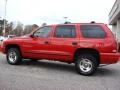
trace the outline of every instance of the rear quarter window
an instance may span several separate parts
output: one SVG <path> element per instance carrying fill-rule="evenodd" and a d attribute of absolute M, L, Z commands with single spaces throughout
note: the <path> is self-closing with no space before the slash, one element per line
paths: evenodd
<path fill-rule="evenodd" d="M 80 26 L 80 30 L 81 32 L 83 37 L 86 38 L 105 38 L 106 36 L 106 34 L 102 27 L 98 25 L 82 25 Z"/>

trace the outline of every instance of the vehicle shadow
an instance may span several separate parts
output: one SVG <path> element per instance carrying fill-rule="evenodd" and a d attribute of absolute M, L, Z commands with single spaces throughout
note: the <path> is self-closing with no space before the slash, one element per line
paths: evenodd
<path fill-rule="evenodd" d="M 54 70 L 62 72 L 66 72 L 64 73 L 68 72 L 74 74 L 78 73 L 75 71 L 75 69 L 74 64 L 70 64 L 58 62 L 52 61 L 54 62 L 46 60 L 32 61 L 28 60 L 24 60 L 22 63 L 22 67 L 23 66 L 29 65 L 29 67 L 44 68 L 43 69 L 53 70 L 54 72 Z M 120 73 L 117 72 L 120 72 L 116 70 L 118 69 L 112 68 L 107 67 L 109 66 L 106 66 L 102 67 L 98 67 L 98 68 L 95 74 L 91 76 L 97 77 L 104 76 L 108 77 L 109 75 L 109 77 L 114 76 L 119 76 Z"/>
<path fill-rule="evenodd" d="M 36 61 L 24 60 L 22 63 L 22 65 L 26 65 L 24 66 L 28 65 L 29 67 L 33 67 L 46 69 L 51 70 L 63 71 L 64 72 L 65 71 L 73 73 L 76 73 L 75 70 L 74 64 L 63 63 L 61 62 L 54 61 L 42 60 Z"/>
<path fill-rule="evenodd" d="M 108 77 L 114 77 L 112 76 L 116 77 L 114 76 L 120 76 L 120 74 L 118 70 L 118 69 L 107 67 L 109 66 L 105 66 L 103 67 L 99 67 L 96 72 L 93 76 L 97 76 L 101 77 L 99 76 L 103 77 L 101 76 Z"/>

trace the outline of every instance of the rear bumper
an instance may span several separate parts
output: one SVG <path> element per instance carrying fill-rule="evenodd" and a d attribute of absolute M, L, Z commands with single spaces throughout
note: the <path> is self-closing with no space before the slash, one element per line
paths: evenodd
<path fill-rule="evenodd" d="M 100 56 L 100 64 L 110 64 L 117 63 L 119 61 L 120 57 L 120 53 L 101 53 Z"/>

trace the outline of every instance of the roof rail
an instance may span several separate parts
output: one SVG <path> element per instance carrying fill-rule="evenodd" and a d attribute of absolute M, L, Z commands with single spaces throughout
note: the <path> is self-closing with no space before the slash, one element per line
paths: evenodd
<path fill-rule="evenodd" d="M 67 22 L 67 21 L 63 24 L 70 24 L 72 22 Z"/>
<path fill-rule="evenodd" d="M 91 21 L 91 23 L 97 23 L 95 21 Z"/>

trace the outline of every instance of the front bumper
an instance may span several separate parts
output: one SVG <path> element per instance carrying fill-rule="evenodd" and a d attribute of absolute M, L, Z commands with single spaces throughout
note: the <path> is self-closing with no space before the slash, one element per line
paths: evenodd
<path fill-rule="evenodd" d="M 100 64 L 110 64 L 117 63 L 119 61 L 120 57 L 120 53 L 101 53 L 100 56 Z"/>

